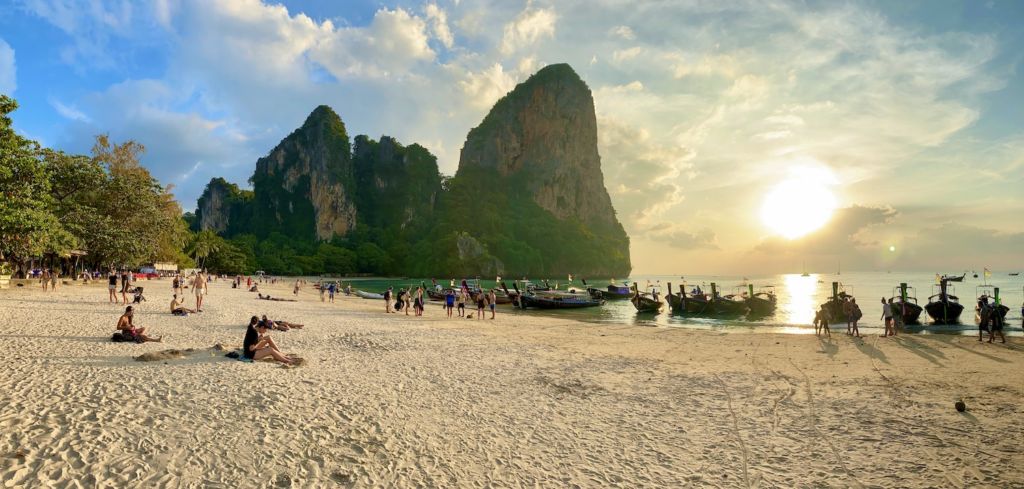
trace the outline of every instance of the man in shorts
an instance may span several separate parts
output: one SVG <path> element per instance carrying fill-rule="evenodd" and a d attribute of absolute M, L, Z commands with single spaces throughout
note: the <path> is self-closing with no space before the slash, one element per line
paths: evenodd
<path fill-rule="evenodd" d="M 455 304 L 455 293 L 453 289 L 448 289 L 445 294 L 445 307 L 447 311 L 448 318 L 452 318 L 454 308 Z"/>
<path fill-rule="evenodd" d="M 192 284 L 194 293 L 196 297 L 196 312 L 203 312 L 202 307 L 204 297 L 207 291 L 207 280 L 204 271 L 200 271 L 196 276 Z"/>
<path fill-rule="evenodd" d="M 118 303 L 117 296 L 117 282 L 118 276 L 112 268 L 108 275 L 108 280 L 109 302 L 114 303 Z"/>

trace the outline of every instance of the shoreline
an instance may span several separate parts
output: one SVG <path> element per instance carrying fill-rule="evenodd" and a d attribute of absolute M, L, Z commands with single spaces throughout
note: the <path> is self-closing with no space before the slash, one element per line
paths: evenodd
<path fill-rule="evenodd" d="M 224 281 L 213 282 L 202 313 L 176 318 L 166 312 L 171 281 L 146 283 L 146 302 L 137 307 L 139 324 L 164 337 L 164 343 L 124 344 L 107 341 L 123 306 L 107 304 L 104 284 L 60 288 L 55 293 L 23 288 L 0 291 L 0 347 L 13 353 L 8 377 L 1 381 L 0 454 L 0 468 L 4 481 L 25 485 L 65 484 L 173 487 L 181 485 L 322 487 L 514 485 L 788 487 L 1024 485 L 1023 387 L 1017 374 L 1024 365 L 1024 343 L 1016 336 L 1005 345 L 980 343 L 968 336 L 926 335 L 854 339 L 833 328 L 833 341 L 795 334 L 729 332 L 593 323 L 536 315 L 499 313 L 496 320 L 445 319 L 431 306 L 424 317 L 383 314 L 383 303 L 340 295 L 335 304 L 320 304 L 317 291 L 305 286 L 295 302 L 264 302 Z M 131 358 L 146 352 L 240 344 L 248 316 L 262 313 L 307 325 L 301 330 L 272 333 L 283 350 L 306 357 L 308 365 L 287 370 L 267 363 L 246 364 L 206 352 L 182 360 L 144 364 Z M 290 283 L 280 281 L 263 292 L 292 299 Z M 968 412 L 956 413 L 952 403 L 963 398 Z"/>

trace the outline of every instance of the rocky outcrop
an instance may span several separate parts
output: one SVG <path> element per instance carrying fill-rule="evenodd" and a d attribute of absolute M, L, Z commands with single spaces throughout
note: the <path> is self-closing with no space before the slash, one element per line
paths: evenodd
<path fill-rule="evenodd" d="M 604 182 L 597 142 L 597 124 L 592 95 L 588 87 L 567 64 L 557 64 L 543 68 L 497 102 L 482 122 L 469 133 L 461 152 L 459 169 L 450 186 L 452 203 L 460 208 L 479 208 L 492 221 L 502 223 L 486 234 L 454 225 L 455 230 L 469 230 L 514 272 L 527 269 L 535 273 L 558 274 L 569 272 L 594 276 L 622 276 L 630 272 L 629 239 L 617 218 Z"/>
<path fill-rule="evenodd" d="M 506 177 L 521 177 L 516 180 L 538 205 L 560 219 L 573 218 L 586 223 L 618 224 L 604 181 L 597 144 L 597 126 L 593 100 L 590 90 L 568 64 L 557 64 L 545 67 L 498 101 L 480 125 L 470 131 L 461 153 L 459 174 L 472 170 L 481 170 Z"/>
<path fill-rule="evenodd" d="M 436 158 L 425 148 L 417 144 L 404 146 L 392 137 L 382 136 L 378 142 L 359 134 L 354 141 L 353 159 L 356 187 L 356 200 L 359 211 L 359 222 L 371 227 L 382 228 L 396 227 L 403 229 L 417 223 L 426 223 L 431 217 L 442 189 L 441 180 Z"/>
<path fill-rule="evenodd" d="M 211 230 L 219 234 L 232 233 L 239 229 L 247 229 L 251 216 L 252 210 L 250 206 L 252 201 L 253 192 L 241 189 L 236 185 L 218 177 L 211 179 L 198 201 L 196 216 L 197 230 Z"/>
<path fill-rule="evenodd" d="M 291 236 L 324 240 L 347 234 L 356 225 L 357 213 L 353 197 L 354 181 L 350 142 L 344 125 L 339 116 L 328 106 L 319 106 L 311 113 L 302 126 L 287 137 L 265 157 L 258 160 L 252 180 L 256 197 L 254 206 L 256 221 L 265 225 L 267 231 L 277 230 Z"/>

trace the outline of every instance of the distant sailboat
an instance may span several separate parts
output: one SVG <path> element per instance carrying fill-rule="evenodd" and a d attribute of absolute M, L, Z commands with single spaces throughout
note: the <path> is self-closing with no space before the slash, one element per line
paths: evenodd
<path fill-rule="evenodd" d="M 804 277 L 808 277 L 810 276 L 808 272 L 806 270 L 806 262 L 803 262 L 803 270 L 801 276 Z"/>

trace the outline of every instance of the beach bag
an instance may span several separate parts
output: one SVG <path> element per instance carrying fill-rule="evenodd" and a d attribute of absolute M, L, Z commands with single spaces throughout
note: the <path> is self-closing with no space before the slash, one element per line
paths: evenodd
<path fill-rule="evenodd" d="M 854 320 L 858 320 L 862 318 L 863 314 L 859 307 L 855 307 L 853 311 L 852 316 Z"/>

